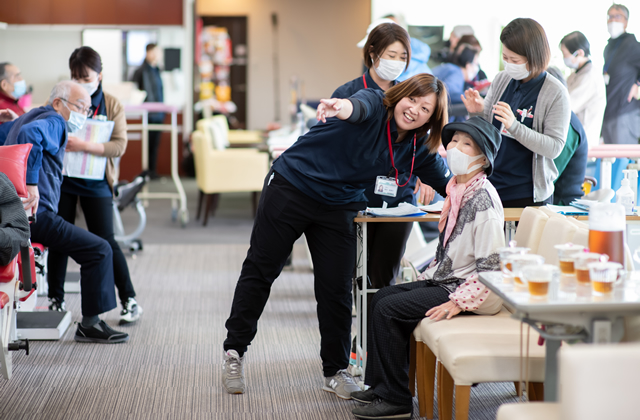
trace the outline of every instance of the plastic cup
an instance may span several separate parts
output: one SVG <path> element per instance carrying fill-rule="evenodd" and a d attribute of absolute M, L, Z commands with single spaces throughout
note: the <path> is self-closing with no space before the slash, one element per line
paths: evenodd
<path fill-rule="evenodd" d="M 559 261 L 559 265 L 560 269 L 563 274 L 574 275 L 574 261 L 573 259 L 576 253 L 584 252 L 585 248 L 583 246 L 577 245 L 570 243 L 553 246 L 558 252 Z"/>
<path fill-rule="evenodd" d="M 522 272 L 522 280 L 528 287 L 530 295 L 534 298 L 547 298 L 549 291 L 549 286 L 553 280 L 553 279 L 557 277 L 559 273 L 558 267 L 548 264 L 543 264 L 541 265 L 531 265 L 523 267 Z"/>

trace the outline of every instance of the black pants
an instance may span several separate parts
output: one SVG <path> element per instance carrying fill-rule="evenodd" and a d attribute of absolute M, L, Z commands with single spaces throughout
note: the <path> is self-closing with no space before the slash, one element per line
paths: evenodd
<path fill-rule="evenodd" d="M 148 134 L 148 153 L 149 171 L 153 174 L 157 174 L 157 170 L 158 152 L 160 147 L 162 131 L 149 130 Z M 148 122 L 151 124 L 164 124 L 165 114 L 163 113 L 151 113 L 148 117 Z"/>
<path fill-rule="evenodd" d="M 257 324 L 270 294 L 271 286 L 282 270 L 296 240 L 304 233 L 308 243 L 314 266 L 314 286 L 321 339 L 320 347 L 324 376 L 333 376 L 338 370 L 347 368 L 349 361 L 352 297 L 351 292 L 351 278 L 355 262 L 356 246 L 356 235 L 353 220 L 359 210 L 365 207 L 365 203 L 353 203 L 342 206 L 332 206 L 321 204 L 301 192 L 278 174 L 270 180 L 272 172 L 266 178 L 259 204 L 250 241 L 250 247 L 235 290 L 230 316 L 225 325 L 228 331 L 224 346 L 224 350 L 234 349 L 243 354 L 257 333 Z"/>
<path fill-rule="evenodd" d="M 371 280 L 372 287 L 377 289 L 393 284 L 399 270 L 401 261 L 405 251 L 407 241 L 412 229 L 413 223 L 406 223 L 395 222 L 391 223 L 367 223 L 368 250 L 369 254 L 368 259 L 368 274 Z"/>
<path fill-rule="evenodd" d="M 425 313 L 430 309 L 449 301 L 449 292 L 442 288 L 430 285 L 422 281 L 405 283 L 380 289 L 374 296 L 372 303 L 372 315 L 368 320 L 369 325 L 368 348 L 365 383 L 373 388 L 375 395 L 381 398 L 395 403 L 408 405 L 412 404 L 412 397 L 408 387 L 409 383 L 408 369 L 409 365 L 410 338 L 413 331 L 421 320 L 425 318 Z"/>
<path fill-rule="evenodd" d="M 31 238 L 33 242 L 49 247 L 50 251 L 62 251 L 76 261 L 81 266 L 81 303 L 82 315 L 86 317 L 98 315 L 116 307 L 112 255 L 112 250 L 107 241 L 85 230 L 67 222 L 61 217 L 51 211 L 44 210 L 38 213 L 36 223 L 31 224 Z"/>
<path fill-rule="evenodd" d="M 132 284 L 126 259 L 120 247 L 114 238 L 112 198 L 108 197 L 84 197 L 62 192 L 60 198 L 58 214 L 61 218 L 70 224 L 74 224 L 76 216 L 76 206 L 79 198 L 89 232 L 94 234 L 107 241 L 112 250 L 113 274 L 119 297 L 121 302 L 125 302 L 129 297 L 135 297 L 135 292 Z M 48 260 L 48 270 L 49 298 L 64 299 L 64 284 L 67 268 L 67 258 L 69 254 L 63 249 L 50 249 Z"/>

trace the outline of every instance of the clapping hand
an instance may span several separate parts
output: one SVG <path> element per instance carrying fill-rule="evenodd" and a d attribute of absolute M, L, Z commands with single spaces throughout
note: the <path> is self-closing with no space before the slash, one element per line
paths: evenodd
<path fill-rule="evenodd" d="M 484 111 L 484 99 L 480 95 L 478 91 L 473 89 L 469 88 L 461 96 L 462 101 L 466 108 L 469 113 L 480 113 Z"/>
<path fill-rule="evenodd" d="M 507 130 L 511 128 L 512 125 L 515 121 L 515 117 L 509 105 L 510 104 L 500 101 L 493 106 L 493 113 L 498 121 L 502 122 Z"/>
<path fill-rule="evenodd" d="M 15 112 L 10 109 L 1 109 L 0 112 L 0 123 L 2 123 L 12 121 L 18 118 L 18 116 Z"/>

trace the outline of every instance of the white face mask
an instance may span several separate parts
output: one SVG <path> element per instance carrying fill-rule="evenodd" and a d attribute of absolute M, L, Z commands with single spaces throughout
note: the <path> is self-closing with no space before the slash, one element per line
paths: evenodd
<path fill-rule="evenodd" d="M 404 72 L 406 65 L 405 61 L 390 60 L 381 58 L 379 58 L 379 62 L 377 67 L 375 69 L 376 74 L 382 79 L 387 81 L 391 81 L 395 80 Z"/>
<path fill-rule="evenodd" d="M 467 81 L 471 81 L 474 80 L 477 75 L 479 71 L 479 65 L 477 64 L 472 64 L 471 69 L 468 73 L 467 76 L 468 77 Z"/>
<path fill-rule="evenodd" d="M 570 68 L 573 69 L 577 69 L 579 66 L 579 64 L 573 62 L 574 56 L 570 56 L 572 57 L 565 57 L 563 60 L 565 65 Z"/>
<path fill-rule="evenodd" d="M 97 78 L 95 82 L 83 83 L 77 83 L 79 84 L 88 92 L 89 96 L 92 96 L 97 90 L 100 82 Z"/>
<path fill-rule="evenodd" d="M 616 39 L 617 38 L 624 33 L 624 24 L 621 22 L 609 22 L 607 26 L 608 31 L 612 39 Z"/>
<path fill-rule="evenodd" d="M 81 130 L 86 122 L 87 116 L 86 114 L 79 113 L 70 109 L 63 100 L 64 105 L 70 112 L 69 120 L 66 123 L 68 133 L 75 133 Z"/>
<path fill-rule="evenodd" d="M 479 168 L 484 166 L 484 164 L 480 164 L 474 165 L 469 169 L 469 164 L 485 156 L 482 154 L 472 157 L 459 150 L 458 148 L 453 148 L 448 150 L 447 151 L 447 163 L 449 168 L 454 175 L 465 175 L 470 173 L 474 171 Z"/>
<path fill-rule="evenodd" d="M 516 64 L 504 62 L 505 71 L 510 77 L 516 80 L 521 80 L 526 78 L 530 75 L 530 71 L 527 68 L 527 63 L 520 64 Z"/>

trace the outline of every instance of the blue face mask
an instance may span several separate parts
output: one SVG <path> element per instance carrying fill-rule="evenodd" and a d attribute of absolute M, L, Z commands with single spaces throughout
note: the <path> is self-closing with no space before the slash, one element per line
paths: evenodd
<path fill-rule="evenodd" d="M 69 120 L 66 121 L 66 125 L 68 133 L 75 133 L 83 128 L 87 117 L 85 114 L 79 113 L 75 111 L 70 110 L 70 109 L 63 100 L 64 105 L 70 112 Z"/>
<path fill-rule="evenodd" d="M 26 92 L 26 83 L 24 79 L 14 83 L 14 90 L 12 94 L 14 98 L 18 99 L 23 96 Z"/>

